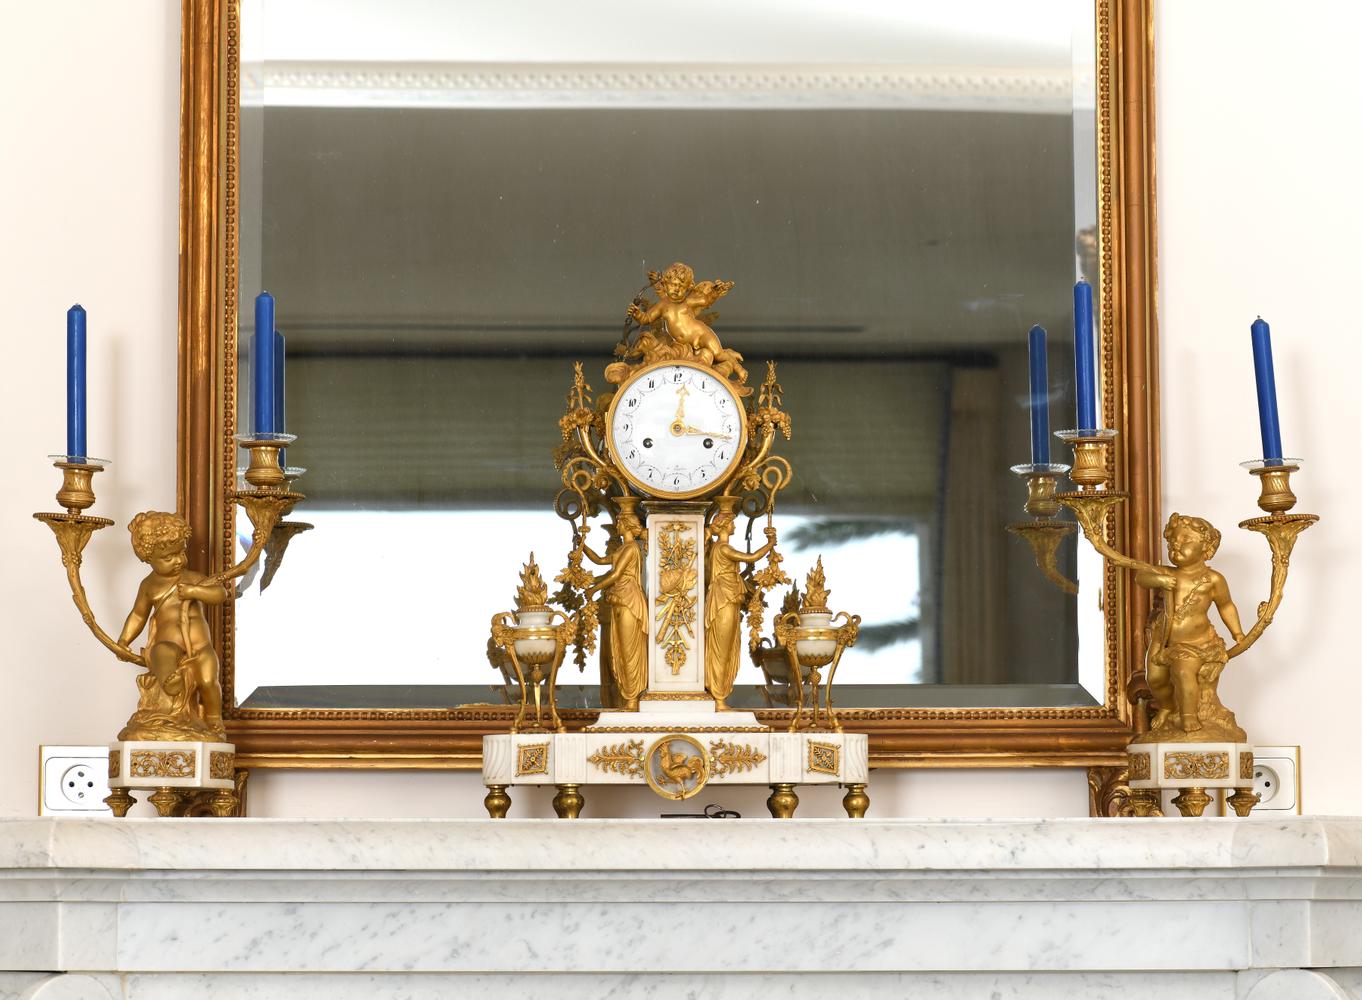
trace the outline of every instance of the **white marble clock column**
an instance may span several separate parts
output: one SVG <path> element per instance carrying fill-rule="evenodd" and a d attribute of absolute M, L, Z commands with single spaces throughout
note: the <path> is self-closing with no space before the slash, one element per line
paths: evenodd
<path fill-rule="evenodd" d="M 705 692 L 705 600 L 706 560 L 705 517 L 710 505 L 706 502 L 669 502 L 645 501 L 647 537 L 647 592 L 649 604 L 649 684 L 645 699 L 650 695 L 703 697 Z M 671 560 L 689 561 L 692 583 L 682 591 L 662 587 L 662 568 Z M 682 600 L 688 610 L 681 620 L 674 620 L 666 611 Z"/>

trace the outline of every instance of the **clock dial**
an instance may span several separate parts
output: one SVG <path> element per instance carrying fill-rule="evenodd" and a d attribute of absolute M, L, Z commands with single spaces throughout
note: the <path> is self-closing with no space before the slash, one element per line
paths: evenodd
<path fill-rule="evenodd" d="M 725 479 L 739 460 L 746 445 L 746 422 L 742 406 L 726 380 L 708 369 L 681 363 L 664 363 L 636 374 L 618 390 L 609 414 L 609 444 L 617 464 L 630 480 L 646 492 L 675 497 L 700 495 Z"/>

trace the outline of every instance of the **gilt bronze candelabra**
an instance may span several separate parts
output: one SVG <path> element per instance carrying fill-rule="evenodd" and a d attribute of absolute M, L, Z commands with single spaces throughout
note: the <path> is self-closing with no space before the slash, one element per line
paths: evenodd
<path fill-rule="evenodd" d="M 110 747 L 108 804 L 116 816 L 125 816 L 135 801 L 130 791 L 150 788 L 148 799 L 161 815 L 233 815 L 238 809 L 234 746 L 226 741 L 218 658 L 202 605 L 223 603 L 231 596 L 226 584 L 248 572 L 273 543 L 280 559 L 289 536 L 309 526 L 284 521 L 303 495 L 290 489 L 290 477 L 280 464 L 280 450 L 295 439 L 289 434 L 264 434 L 238 439 L 250 457 L 244 476 L 247 488 L 233 491 L 232 500 L 244 508 L 253 525 L 252 546 L 240 563 L 210 577 L 188 568 L 189 525 L 180 514 L 158 511 L 139 513 L 129 525 L 134 551 L 152 570 L 142 581 L 123 629 L 116 640 L 97 623 L 80 576 L 84 551 L 94 532 L 112 524 L 113 520 L 87 513 L 96 501 L 92 478 L 110 463 L 82 456 L 55 456 L 63 478 L 57 499 L 64 512 L 35 514 L 56 536 L 73 599 L 84 622 L 101 644 L 121 660 L 141 667 L 138 707 Z M 131 644 L 149 627 L 147 643 L 139 652 Z"/>
<path fill-rule="evenodd" d="M 1178 788 L 1174 803 L 1184 815 L 1200 815 L 1211 800 L 1206 788 L 1233 789 L 1228 801 L 1239 815 L 1247 815 L 1259 797 L 1252 791 L 1253 754 L 1245 733 L 1219 698 L 1218 681 L 1227 663 L 1249 649 L 1270 625 L 1282 599 L 1292 551 L 1298 535 L 1318 520 L 1317 514 L 1289 513 L 1297 501 L 1290 488 L 1290 475 L 1301 467 L 1298 459 L 1244 463 L 1260 481 L 1259 506 L 1267 515 L 1240 522 L 1240 527 L 1264 536 L 1270 548 L 1272 570 L 1269 598 L 1258 606 L 1256 621 L 1245 631 L 1224 577 L 1207 565 L 1220 544 L 1220 533 L 1205 519 L 1174 513 L 1163 530 L 1169 553 L 1169 565 L 1147 563 L 1122 553 L 1108 539 L 1109 516 L 1128 496 L 1107 488 L 1110 449 L 1116 436 L 1114 431 L 1068 432 L 1057 435 L 1073 444 L 1075 460 L 1070 476 L 1078 489 L 1054 495 L 1054 500 L 1073 511 L 1087 541 L 1112 564 L 1135 573 L 1135 583 L 1155 594 L 1144 675 L 1132 684 L 1138 730 L 1127 752 L 1133 811 L 1138 815 L 1161 815 L 1160 789 Z M 1235 642 L 1228 648 L 1208 616 L 1213 604 Z"/>

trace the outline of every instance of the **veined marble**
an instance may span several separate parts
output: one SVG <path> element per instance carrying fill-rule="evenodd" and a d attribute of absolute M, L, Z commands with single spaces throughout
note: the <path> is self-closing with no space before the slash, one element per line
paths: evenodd
<path fill-rule="evenodd" d="M 548 990 L 558 997 L 763 996 L 1068 997 L 1253 998 L 1355 997 L 1362 966 L 1362 819 L 1293 818 L 949 822 L 851 820 L 577 821 L 0 820 L 0 971 L 0 998 L 328 997 L 523 996 Z"/>
<path fill-rule="evenodd" d="M 684 768 L 677 773 L 691 778 L 665 787 L 669 794 L 683 788 L 687 799 L 706 785 L 865 785 L 868 780 L 868 736 L 857 733 L 813 731 L 779 732 L 760 724 L 754 712 L 717 711 L 713 700 L 654 701 L 644 697 L 640 711 L 604 711 L 595 724 L 578 733 L 504 733 L 483 737 L 483 784 L 503 789 L 525 785 L 587 786 L 592 785 L 635 785 L 644 789 L 670 779 L 653 751 L 681 745 L 680 756 L 690 759 L 699 775 Z"/>

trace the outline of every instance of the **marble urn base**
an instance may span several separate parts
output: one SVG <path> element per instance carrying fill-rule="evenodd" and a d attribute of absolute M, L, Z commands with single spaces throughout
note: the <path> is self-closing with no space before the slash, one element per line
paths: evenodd
<path fill-rule="evenodd" d="M 921 1000 L 1126 1000 L 1362 1000 L 1362 818 L 1243 818 L 1037 821 L 769 820 L 717 823 L 688 820 L 442 820 L 364 821 L 109 819 L 0 820 L 0 997 L 28 1000 L 274 1000 L 427 1000 L 553 997 L 557 1000 L 682 997 L 710 1000 L 911 997 Z"/>
<path fill-rule="evenodd" d="M 1226 802 L 1240 816 L 1247 816 L 1260 797 L 1253 791 L 1254 753 L 1252 744 L 1242 743 L 1189 743 L 1151 742 L 1131 744 L 1127 749 L 1129 782 L 1132 793 L 1132 805 L 1137 815 L 1159 815 L 1160 792 L 1168 788 L 1179 791 L 1172 801 L 1183 816 L 1201 816 L 1212 800 L 1206 789 L 1234 790 L 1232 795 L 1227 792 Z"/>
<path fill-rule="evenodd" d="M 206 815 L 235 816 L 240 806 L 236 788 L 235 750 L 234 744 L 200 741 L 157 741 L 129 740 L 112 742 L 109 747 L 109 778 L 110 796 L 104 800 L 117 817 L 124 817 L 136 800 L 130 793 L 136 789 L 151 792 L 146 797 L 161 816 Z"/>
<path fill-rule="evenodd" d="M 556 785 L 554 808 L 560 818 L 577 818 L 585 803 L 584 785 L 636 785 L 668 802 L 678 802 L 695 796 L 708 785 L 769 785 L 772 793 L 766 802 L 773 818 L 789 819 L 798 807 L 798 785 L 833 784 L 848 788 L 842 803 L 851 818 L 863 817 L 868 807 L 868 740 L 865 734 L 811 731 L 788 733 L 762 726 L 751 712 L 718 711 L 711 699 L 642 699 L 638 712 L 603 712 L 595 724 L 578 733 L 520 733 L 489 735 L 483 739 L 483 783 L 489 788 L 485 803 L 491 818 L 504 818 L 511 803 L 510 790 L 519 785 Z"/>

